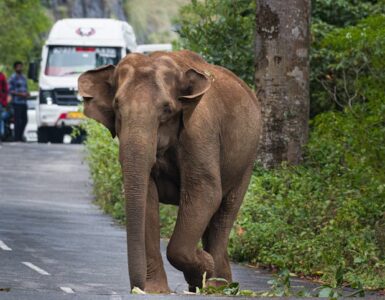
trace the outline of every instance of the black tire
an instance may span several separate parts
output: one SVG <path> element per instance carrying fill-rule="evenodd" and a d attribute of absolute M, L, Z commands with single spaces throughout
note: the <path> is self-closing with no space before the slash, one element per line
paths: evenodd
<path fill-rule="evenodd" d="M 38 138 L 38 143 L 48 143 L 49 141 L 49 128 L 45 127 L 39 127 L 38 130 L 37 134 Z"/>
<path fill-rule="evenodd" d="M 58 144 L 63 143 L 64 133 L 62 130 L 55 128 L 51 128 L 49 136 L 49 141 L 54 144 Z"/>

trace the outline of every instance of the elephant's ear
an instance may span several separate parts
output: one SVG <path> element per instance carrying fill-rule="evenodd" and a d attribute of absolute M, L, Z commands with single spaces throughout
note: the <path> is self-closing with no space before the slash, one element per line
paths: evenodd
<path fill-rule="evenodd" d="M 205 74 L 198 71 L 194 69 L 189 69 L 183 74 L 182 85 L 182 89 L 180 97 L 180 100 L 185 101 L 198 101 L 211 86 L 211 80 Z"/>
<path fill-rule="evenodd" d="M 183 115 L 184 123 L 186 123 L 190 117 L 196 105 L 203 96 L 209 89 L 211 86 L 211 79 L 203 73 L 194 69 L 188 69 L 183 75 L 181 86 L 182 87 L 180 96 L 179 98 L 182 103 Z"/>
<path fill-rule="evenodd" d="M 84 111 L 85 115 L 103 124 L 110 131 L 112 136 L 115 137 L 116 133 L 115 128 L 115 116 L 112 104 L 114 97 L 114 90 L 112 84 L 112 78 L 115 68 L 113 65 L 106 65 L 86 72 L 80 75 L 78 82 L 79 95 L 83 97 L 84 103 Z"/>

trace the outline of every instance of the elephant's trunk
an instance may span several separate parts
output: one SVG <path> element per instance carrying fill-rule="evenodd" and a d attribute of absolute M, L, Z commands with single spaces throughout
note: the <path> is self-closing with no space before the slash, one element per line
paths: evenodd
<path fill-rule="evenodd" d="M 155 162 L 156 156 L 156 133 L 155 126 L 146 126 L 135 124 L 137 125 L 125 127 L 120 138 L 120 159 L 123 171 L 124 187 L 126 203 L 126 217 L 127 239 L 128 263 L 131 288 L 137 287 L 144 290 L 145 289 L 146 273 L 145 228 L 145 216 L 147 192 L 151 169 Z"/>

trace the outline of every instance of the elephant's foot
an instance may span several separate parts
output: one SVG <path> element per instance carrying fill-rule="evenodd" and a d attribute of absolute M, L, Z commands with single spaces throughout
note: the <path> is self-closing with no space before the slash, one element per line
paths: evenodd
<path fill-rule="evenodd" d="M 152 280 L 147 280 L 145 286 L 145 292 L 148 293 L 153 293 L 158 294 L 163 293 L 167 294 L 171 292 L 171 291 L 168 286 L 167 281 L 165 282 L 161 282 L 155 279 L 150 279 Z"/>
<path fill-rule="evenodd" d="M 217 280 L 213 278 L 214 279 L 207 280 L 206 282 L 206 286 L 219 287 L 226 285 L 229 283 L 231 283 L 231 281 Z M 223 279 L 225 278 L 215 277 L 219 279 Z"/>
<path fill-rule="evenodd" d="M 203 278 L 203 274 L 206 273 L 206 278 L 212 277 L 214 270 L 214 261 L 211 255 L 205 251 L 201 250 L 196 250 L 196 256 L 197 260 L 195 264 L 190 264 L 190 267 L 183 270 L 184 276 L 186 280 L 189 285 L 189 290 L 195 291 L 195 287 L 202 288 Z"/>
<path fill-rule="evenodd" d="M 150 293 L 170 293 L 170 288 L 169 290 L 168 284 L 167 277 L 162 264 L 161 266 L 157 265 L 157 267 L 147 269 L 147 279 L 145 285 L 145 292 Z"/>
<path fill-rule="evenodd" d="M 215 287 L 220 287 L 228 284 L 232 282 L 231 278 L 229 279 L 228 279 L 221 277 L 220 277 L 215 276 L 210 279 L 206 279 L 205 285 L 206 287 L 210 286 Z M 189 285 L 189 292 L 196 292 L 196 287 L 198 286 Z"/>
<path fill-rule="evenodd" d="M 232 282 L 232 276 L 229 258 L 228 259 L 227 251 L 223 252 L 225 253 L 219 254 L 213 254 L 213 258 L 215 263 L 215 271 L 213 276 L 214 278 L 223 279 L 221 280 L 210 280 L 207 285 L 219 286 L 223 285 L 225 282 L 230 283 Z M 219 253 L 221 252 L 216 252 Z"/>

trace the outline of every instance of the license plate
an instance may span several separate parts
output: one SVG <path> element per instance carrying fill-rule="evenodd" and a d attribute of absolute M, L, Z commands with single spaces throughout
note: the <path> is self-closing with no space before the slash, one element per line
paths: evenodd
<path fill-rule="evenodd" d="M 80 112 L 68 112 L 66 117 L 68 118 L 66 119 L 82 119 L 84 118 L 84 114 Z"/>

